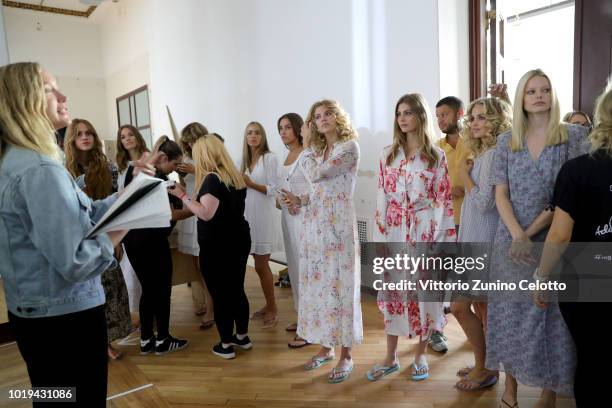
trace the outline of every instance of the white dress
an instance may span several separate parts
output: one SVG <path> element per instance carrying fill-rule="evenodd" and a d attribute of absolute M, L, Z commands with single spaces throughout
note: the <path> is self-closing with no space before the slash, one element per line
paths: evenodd
<path fill-rule="evenodd" d="M 299 299 L 299 239 L 302 227 L 304 209 L 300 209 L 298 214 L 294 215 L 290 215 L 285 205 L 281 205 L 281 220 L 288 271 L 291 285 L 295 310 L 298 311 Z M 310 186 L 299 164 L 301 154 L 292 164 L 279 166 L 278 177 L 279 188 L 289 191 L 296 195 L 300 196 L 309 193 Z M 285 162 L 289 153 L 287 152 L 283 161 Z M 279 197 L 279 202 L 283 202 Z"/>
<path fill-rule="evenodd" d="M 194 256 L 199 256 L 199 249 L 197 233 L 197 217 L 192 216 L 188 218 L 177 222 L 176 228 L 178 232 L 178 250 L 183 253 Z M 193 196 L 195 185 L 195 176 L 192 174 L 187 174 L 184 178 L 186 186 L 186 192 L 190 198 Z M 184 163 L 195 164 L 192 159 L 185 158 Z"/>
<path fill-rule="evenodd" d="M 122 243 L 123 253 L 124 255 L 120 263 L 120 267 L 125 281 L 128 292 L 130 313 L 136 313 L 139 311 L 139 306 L 142 290 L 140 282 L 135 273 L 130 263 L 128 255 Z M 118 191 L 122 191 L 125 187 L 125 179 L 127 171 L 127 168 L 118 175 Z M 132 164 L 131 160 L 128 164 L 128 168 Z"/>
<path fill-rule="evenodd" d="M 280 218 L 275 205 L 275 198 L 277 185 L 278 167 L 278 162 L 275 154 L 269 152 L 259 158 L 252 172 L 248 168 L 246 173 L 255 183 L 265 185 L 267 190 L 266 195 L 251 188 L 247 188 L 247 194 L 245 204 L 245 217 L 249 224 L 251 237 L 251 254 L 264 255 L 281 250 L 283 246 L 279 246 L 280 240 Z"/>
<path fill-rule="evenodd" d="M 310 149 L 305 149 L 298 163 L 311 185 L 311 193 L 308 204 L 305 206 L 303 227 L 300 239 L 300 290 L 297 334 L 309 342 L 328 347 L 342 346 L 351 347 L 362 342 L 363 338 L 362 316 L 360 304 L 360 270 L 359 249 L 354 201 L 354 195 L 359 159 L 359 147 L 355 140 L 334 143 L 327 161 L 323 160 L 325 156 L 316 154 Z"/>

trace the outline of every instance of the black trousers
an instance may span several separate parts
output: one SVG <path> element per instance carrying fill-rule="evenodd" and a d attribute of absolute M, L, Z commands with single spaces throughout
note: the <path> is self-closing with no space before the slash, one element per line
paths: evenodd
<path fill-rule="evenodd" d="M 222 256 L 227 250 L 226 246 L 224 250 L 212 248 L 204 242 L 200 243 L 200 254 L 199 258 L 201 273 L 213 300 L 216 327 L 223 343 L 230 343 L 234 333 L 234 325 L 238 334 L 248 334 L 249 312 L 249 303 L 244 288 L 246 266 L 251 244 L 249 236 L 238 239 L 238 245 L 232 244 L 237 250 L 232 256 L 226 258 Z"/>
<path fill-rule="evenodd" d="M 32 387 L 76 387 L 76 402 L 56 403 L 33 403 L 34 407 L 48 406 L 59 407 L 80 407 L 93 408 L 106 406 L 108 369 L 107 354 L 107 331 L 104 305 L 90 309 L 60 316 L 36 318 L 24 318 L 8 313 L 10 325 L 16 336 L 17 345 L 26 364 Z"/>
<path fill-rule="evenodd" d="M 169 336 L 169 326 L 172 283 L 172 256 L 167 237 L 162 234 L 154 233 L 144 236 L 148 230 L 137 230 L 129 233 L 123 241 L 130 262 L 141 284 L 142 290 L 139 307 L 141 327 L 141 339 L 150 339 L 154 334 L 152 322 L 156 323 L 158 340 L 164 339 Z"/>
<path fill-rule="evenodd" d="M 612 357 L 607 349 L 605 337 L 596 336 L 602 333 L 600 327 L 605 323 L 612 313 L 612 303 L 579 302 L 561 302 L 559 304 L 562 315 L 567 325 L 575 344 L 577 355 L 577 364 L 574 382 L 574 391 L 577 407 L 591 407 L 594 401 L 604 401 L 609 400 L 608 390 L 609 384 L 609 378 L 605 373 L 612 363 Z"/>

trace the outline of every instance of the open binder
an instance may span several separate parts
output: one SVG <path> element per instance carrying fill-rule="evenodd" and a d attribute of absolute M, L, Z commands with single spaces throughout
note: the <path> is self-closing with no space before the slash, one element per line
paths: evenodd
<path fill-rule="evenodd" d="M 172 216 L 165 182 L 161 179 L 149 176 L 143 173 L 139 173 L 123 191 L 121 195 L 93 227 L 89 231 L 86 238 L 90 238 L 104 232 L 129 229 L 168 227 Z"/>

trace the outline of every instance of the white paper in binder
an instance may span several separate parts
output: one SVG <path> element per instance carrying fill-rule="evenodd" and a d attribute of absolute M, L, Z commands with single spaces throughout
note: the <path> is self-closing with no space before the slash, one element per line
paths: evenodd
<path fill-rule="evenodd" d="M 139 173 L 123 191 L 119 197 L 87 234 L 87 239 L 104 232 L 131 229 L 169 227 L 172 214 L 165 182 L 161 179 L 149 176 L 143 173 Z"/>

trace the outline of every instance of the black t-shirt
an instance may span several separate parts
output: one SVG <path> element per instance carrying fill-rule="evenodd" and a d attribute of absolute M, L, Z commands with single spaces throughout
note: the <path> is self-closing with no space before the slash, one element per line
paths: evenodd
<path fill-rule="evenodd" d="M 574 225 L 571 242 L 612 242 L 612 160 L 606 153 L 599 151 L 592 155 L 586 154 L 575 158 L 566 162 L 561 169 L 557 177 L 554 192 L 553 204 L 571 215 Z"/>
<path fill-rule="evenodd" d="M 198 232 L 198 241 L 201 248 L 206 246 L 215 245 L 225 245 L 233 242 L 237 239 L 250 239 L 250 232 L 248 223 L 244 217 L 246 193 L 246 189 L 236 190 L 235 188 L 226 186 L 218 177 L 216 174 L 211 173 L 206 176 L 198 193 L 197 200 L 199 201 L 202 196 L 210 194 L 219 200 L 219 205 L 212 219 L 205 221 L 198 218 L 197 226 Z"/>

